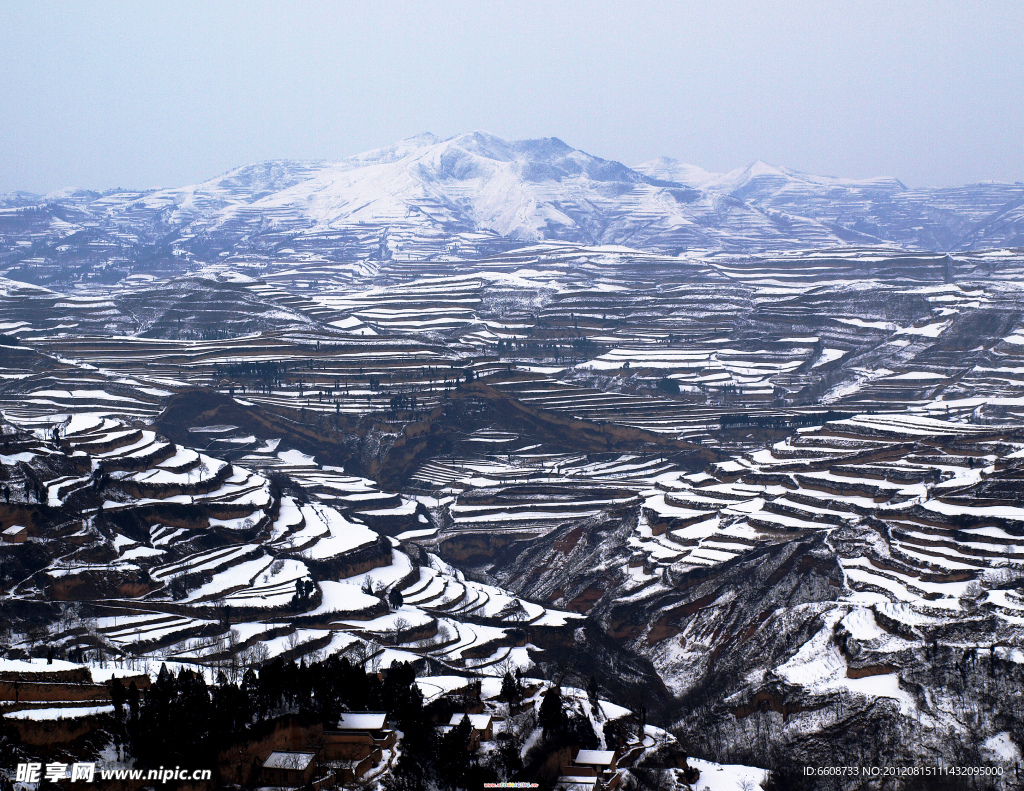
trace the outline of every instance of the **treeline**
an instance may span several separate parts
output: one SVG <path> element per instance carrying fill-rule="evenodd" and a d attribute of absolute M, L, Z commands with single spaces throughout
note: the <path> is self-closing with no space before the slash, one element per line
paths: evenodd
<path fill-rule="evenodd" d="M 443 696 L 425 705 L 412 665 L 397 662 L 381 673 L 369 672 L 344 656 L 334 655 L 316 663 L 275 660 L 245 672 L 240 683 L 232 683 L 222 672 L 211 686 L 200 673 L 183 668 L 176 676 L 163 665 L 154 683 L 144 696 L 133 682 L 126 688 L 119 679 L 112 680 L 111 695 L 115 710 L 115 742 L 135 759 L 135 767 L 188 766 L 213 769 L 218 784 L 235 782 L 235 778 L 217 776 L 218 756 L 233 747 L 265 737 L 277 719 L 292 714 L 309 723 L 321 722 L 330 730 L 345 711 L 386 711 L 393 726 L 402 733 L 400 756 L 383 782 L 386 791 L 415 791 L 432 787 L 449 790 L 480 788 L 484 783 L 532 779 L 546 765 L 553 754 L 567 747 L 597 748 L 599 742 L 588 717 L 561 694 L 557 684 L 545 692 L 537 717 L 530 703 L 521 704 L 528 693 L 519 674 L 505 673 L 499 698 L 515 709 L 522 709 L 519 728 L 509 728 L 496 735 L 496 749 L 475 755 L 472 729 L 467 719 L 450 728 L 437 728 L 478 702 L 478 694 L 466 698 Z M 620 743 L 619 723 L 606 723 L 605 736 L 609 743 Z M 524 762 L 521 752 L 527 740 L 533 741 Z M 592 705 L 596 705 L 596 683 L 589 691 Z M 538 726 L 542 731 L 540 740 L 529 737 Z"/>
<path fill-rule="evenodd" d="M 407 663 L 394 665 L 380 677 L 336 655 L 312 664 L 287 662 L 279 658 L 257 669 L 247 669 L 239 684 L 231 683 L 222 671 L 214 685 L 207 684 L 202 674 L 183 668 L 176 676 L 163 665 L 154 683 L 143 698 L 133 684 L 126 689 L 117 678 L 110 685 L 116 719 L 121 723 L 125 745 L 140 767 L 186 764 L 214 766 L 219 752 L 247 738 L 262 725 L 284 715 L 293 714 L 328 723 L 337 722 L 342 711 L 388 710 L 401 730 L 405 724 L 414 729 L 423 716 L 423 701 L 415 682 L 415 672 Z"/>
<path fill-rule="evenodd" d="M 279 386 L 287 369 L 287 365 L 274 362 L 240 362 L 226 364 L 214 363 L 214 374 L 216 378 L 227 377 L 240 380 L 248 379 L 258 381 L 268 385 Z"/>
<path fill-rule="evenodd" d="M 499 340 L 495 346 L 496 352 L 499 356 L 519 355 L 537 358 L 553 358 L 557 360 L 568 357 L 575 359 L 589 358 L 597 355 L 604 349 L 588 337 L 577 337 L 568 340 L 550 341 L 541 341 L 523 338 L 512 338 L 508 340 Z"/>
<path fill-rule="evenodd" d="M 145 697 L 133 684 L 126 688 L 116 678 L 112 683 L 112 695 L 118 727 L 117 739 L 141 768 L 183 765 L 217 768 L 217 756 L 232 746 L 263 735 L 274 719 L 291 714 L 310 722 L 321 721 L 329 730 L 344 711 L 387 710 L 392 722 L 402 733 L 402 758 L 387 785 L 393 790 L 422 788 L 431 781 L 445 788 L 479 787 L 483 782 L 497 781 L 508 772 L 499 767 L 475 762 L 469 748 L 472 732 L 468 722 L 441 734 L 435 727 L 435 722 L 448 722 L 454 705 L 447 699 L 425 707 L 412 665 L 397 662 L 381 674 L 369 673 L 346 657 L 336 655 L 310 664 L 273 660 L 257 670 L 247 669 L 239 684 L 231 683 L 222 672 L 214 685 L 208 685 L 201 674 L 183 668 L 176 676 L 164 666 Z M 509 759 L 507 769 L 518 769 L 516 761 Z M 222 782 L 231 782 L 233 778 L 215 778 Z"/>
<path fill-rule="evenodd" d="M 833 421 L 844 420 L 854 417 L 857 413 L 830 410 L 826 412 L 787 416 L 769 415 L 757 416 L 746 414 L 721 415 L 720 420 L 721 429 L 735 427 L 752 427 L 774 429 L 788 429 L 818 425 Z"/>

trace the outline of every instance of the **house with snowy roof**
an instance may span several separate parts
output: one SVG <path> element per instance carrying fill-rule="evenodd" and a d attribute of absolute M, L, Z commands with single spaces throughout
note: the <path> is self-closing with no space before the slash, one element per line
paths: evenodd
<path fill-rule="evenodd" d="M 317 768 L 316 754 L 309 752 L 273 751 L 263 763 L 261 772 L 263 785 L 296 788 L 312 782 Z"/>
<path fill-rule="evenodd" d="M 28 532 L 27 527 L 20 525 L 13 525 L 0 532 L 0 538 L 3 542 L 12 544 L 23 543 L 28 539 Z"/>
<path fill-rule="evenodd" d="M 325 761 L 361 761 L 369 756 L 374 766 L 380 761 L 382 750 L 394 746 L 397 734 L 389 726 L 387 712 L 344 712 L 334 729 L 325 729 L 323 733 L 323 756 Z"/>
<path fill-rule="evenodd" d="M 586 786 L 596 787 L 599 780 L 600 787 L 606 789 L 615 789 L 621 785 L 621 775 L 617 770 L 618 751 L 612 750 L 599 750 L 579 749 L 571 765 L 564 768 L 555 787 L 568 789 Z"/>
<path fill-rule="evenodd" d="M 487 714 L 453 713 L 449 723 L 450 726 L 458 725 L 464 718 L 468 718 L 471 726 L 478 742 L 485 742 L 493 740 L 493 726 L 494 720 L 492 714 Z"/>

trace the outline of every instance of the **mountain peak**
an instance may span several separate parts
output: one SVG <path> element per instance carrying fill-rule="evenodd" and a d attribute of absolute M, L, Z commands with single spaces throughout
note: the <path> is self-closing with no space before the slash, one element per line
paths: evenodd
<path fill-rule="evenodd" d="M 673 158 L 662 156 L 639 165 L 633 169 L 656 180 L 675 182 L 689 187 L 702 188 L 720 178 L 721 174 L 709 171 L 697 165 L 689 164 Z"/>
<path fill-rule="evenodd" d="M 758 159 L 747 167 L 744 172 L 749 178 L 754 178 L 764 176 L 777 176 L 789 178 L 791 174 L 786 170 L 773 165 L 762 160 Z"/>

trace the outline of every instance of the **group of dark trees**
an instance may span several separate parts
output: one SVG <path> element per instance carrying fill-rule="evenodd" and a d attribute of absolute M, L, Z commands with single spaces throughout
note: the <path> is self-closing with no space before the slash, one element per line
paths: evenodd
<path fill-rule="evenodd" d="M 427 727 L 421 694 L 415 684 L 415 671 L 406 663 L 396 663 L 380 677 L 337 655 L 309 664 L 273 660 L 257 670 L 249 668 L 238 685 L 230 682 L 222 672 L 214 685 L 208 685 L 202 675 L 184 668 L 176 676 L 163 665 L 156 680 L 143 697 L 132 683 L 127 689 L 117 678 L 112 683 L 111 695 L 120 729 L 119 736 L 140 767 L 186 765 L 216 767 L 218 754 L 232 745 L 252 738 L 268 723 L 284 715 L 296 715 L 309 721 L 337 722 L 343 711 L 388 710 L 400 729 L 415 735 Z"/>
<path fill-rule="evenodd" d="M 482 788 L 485 784 L 526 778 L 518 744 L 513 737 L 505 733 L 498 734 L 497 748 L 481 760 L 472 751 L 472 728 L 468 719 L 459 720 L 452 728 L 437 729 L 432 726 L 434 722 L 448 723 L 455 710 L 452 701 L 442 698 L 423 709 L 422 717 L 411 732 L 400 725 L 403 731 L 402 754 L 390 774 L 383 782 L 386 791 L 420 791 L 425 788 L 436 787 L 449 790 Z M 503 680 L 501 698 L 507 702 L 517 702 L 522 699 L 524 692 L 520 678 L 507 672 Z M 406 727 L 413 725 L 406 719 Z"/>
<path fill-rule="evenodd" d="M 378 675 L 340 655 L 312 663 L 276 660 L 246 671 L 239 684 L 231 683 L 222 672 L 215 684 L 209 685 L 201 674 L 184 668 L 176 675 L 163 666 L 151 688 L 143 695 L 133 682 L 126 688 L 118 678 L 112 682 L 111 695 L 116 711 L 115 739 L 141 768 L 182 765 L 218 769 L 218 756 L 230 747 L 265 736 L 275 720 L 289 714 L 309 723 L 320 721 L 329 729 L 344 711 L 387 711 L 394 726 L 402 732 L 401 756 L 384 782 L 387 791 L 410 791 L 432 786 L 448 789 L 480 788 L 483 783 L 527 777 L 516 742 L 502 733 L 497 748 L 480 760 L 471 749 L 472 729 L 467 719 L 450 728 L 437 728 L 437 723 L 448 723 L 453 713 L 465 709 L 463 704 L 444 697 L 425 706 L 412 665 L 400 662 Z M 544 699 L 541 715 L 544 739 L 531 753 L 533 765 L 564 745 L 596 747 L 598 743 L 587 718 L 568 713 L 557 686 Z M 525 691 L 519 678 L 507 673 L 502 685 L 502 698 L 511 703 L 521 701 Z M 228 783 L 230 778 L 213 778 Z"/>
<path fill-rule="evenodd" d="M 549 741 L 584 749 L 596 749 L 599 743 L 589 718 L 566 706 L 562 696 L 560 685 L 556 684 L 544 692 L 538 714 L 538 723 L 541 727 L 545 736 Z"/>
<path fill-rule="evenodd" d="M 246 381 L 260 384 L 265 388 L 280 387 L 288 366 L 284 363 L 268 361 L 266 362 L 242 362 L 223 364 L 215 363 L 214 368 L 214 374 L 216 378 L 229 378 L 235 381 Z"/>
<path fill-rule="evenodd" d="M 45 503 L 47 499 L 47 488 L 40 478 L 38 474 L 28 463 L 18 461 L 13 468 L 6 468 L 6 480 L 10 480 L 10 484 L 4 484 L 7 489 L 4 493 L 5 501 L 9 502 L 10 492 L 9 486 L 14 483 L 11 472 L 20 472 L 23 478 L 23 490 L 25 502 Z"/>
<path fill-rule="evenodd" d="M 822 425 L 828 422 L 843 420 L 854 417 L 855 413 L 830 410 L 828 411 L 785 416 L 765 415 L 752 415 L 744 413 L 720 416 L 720 424 L 723 429 L 734 427 L 751 427 L 774 429 L 792 429 L 818 425 Z"/>
<path fill-rule="evenodd" d="M 398 393 L 390 397 L 389 406 L 392 417 L 394 417 L 400 412 L 415 412 L 417 407 L 417 398 L 415 394 Z"/>
<path fill-rule="evenodd" d="M 293 610 L 301 610 L 307 608 L 316 590 L 316 584 L 310 579 L 297 579 L 295 582 L 295 592 L 290 601 L 290 605 Z"/>
<path fill-rule="evenodd" d="M 562 339 L 557 342 L 515 338 L 507 340 L 499 340 L 496 345 L 496 353 L 500 356 L 509 356 L 516 355 L 537 358 L 552 358 L 557 361 L 563 358 L 584 359 L 594 356 L 600 351 L 598 344 L 586 337 L 577 337 L 566 340 Z"/>
<path fill-rule="evenodd" d="M 208 326 L 204 326 L 199 333 L 199 338 L 202 340 L 221 340 L 233 337 L 232 333 L 226 330 L 220 328 Z"/>

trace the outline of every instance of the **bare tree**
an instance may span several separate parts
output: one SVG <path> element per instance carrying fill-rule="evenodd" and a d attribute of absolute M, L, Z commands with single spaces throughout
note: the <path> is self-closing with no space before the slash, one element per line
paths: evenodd
<path fill-rule="evenodd" d="M 494 665 L 495 669 L 499 675 L 503 676 L 507 674 L 514 676 L 518 669 L 518 665 L 515 660 L 511 651 L 511 649 L 502 660 Z"/>
<path fill-rule="evenodd" d="M 256 669 L 260 667 L 266 662 L 269 657 L 270 652 L 269 648 L 264 642 L 260 641 L 249 646 L 241 652 L 241 664 L 247 669 L 251 668 Z"/>
<path fill-rule="evenodd" d="M 270 650 L 266 643 L 260 641 L 253 645 L 253 658 L 256 663 L 260 665 L 266 662 L 270 654 Z"/>
<path fill-rule="evenodd" d="M 61 631 L 68 631 L 81 625 L 81 607 L 80 603 L 74 602 L 63 602 L 60 606 L 59 616 L 57 622 Z"/>
<path fill-rule="evenodd" d="M 368 640 L 367 647 L 369 667 L 369 671 L 373 673 L 377 673 L 381 667 L 383 648 L 380 643 L 374 640 Z"/>
<path fill-rule="evenodd" d="M 234 683 L 238 680 L 240 669 L 240 658 L 238 648 L 240 640 L 240 633 L 235 629 L 231 629 L 226 633 L 227 648 L 229 655 L 229 660 L 228 676 L 230 681 Z"/>
<path fill-rule="evenodd" d="M 345 653 L 351 656 L 353 662 L 358 664 L 365 669 L 365 666 L 368 655 L 366 646 L 362 641 L 357 641 L 346 648 Z"/>
<path fill-rule="evenodd" d="M 409 622 L 403 617 L 400 616 L 395 618 L 390 629 L 386 632 L 390 643 L 398 645 L 400 643 L 402 635 L 410 626 Z"/>

